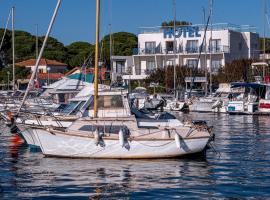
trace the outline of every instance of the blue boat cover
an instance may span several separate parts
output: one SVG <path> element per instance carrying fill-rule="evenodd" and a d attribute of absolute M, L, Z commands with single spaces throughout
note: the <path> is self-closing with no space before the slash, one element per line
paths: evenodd
<path fill-rule="evenodd" d="M 235 83 L 231 83 L 231 88 L 245 87 L 254 88 L 254 89 L 264 87 L 266 86 L 259 83 L 251 83 L 241 82 L 237 82 Z"/>

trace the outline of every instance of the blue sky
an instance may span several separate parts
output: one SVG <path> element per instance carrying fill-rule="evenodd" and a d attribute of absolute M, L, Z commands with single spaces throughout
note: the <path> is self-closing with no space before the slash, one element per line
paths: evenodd
<path fill-rule="evenodd" d="M 112 26 L 113 32 L 124 31 L 131 32 L 137 34 L 139 27 L 154 26 L 158 26 L 164 21 L 173 19 L 173 8 L 172 0 L 101 0 L 101 37 L 109 33 L 109 28 L 110 18 L 112 18 Z M 65 44 L 69 44 L 75 41 L 86 41 L 94 44 L 95 32 L 95 0 L 63 0 L 60 11 L 53 29 L 52 35 Z M 47 27 L 56 4 L 56 0 L 0 0 L 0 27 L 4 27 L 9 10 L 12 6 L 16 6 L 16 29 L 24 30 L 35 34 L 35 24 L 39 24 L 39 31 L 41 35 L 45 34 Z M 257 27 L 261 36 L 263 33 L 263 0 L 214 0 L 214 14 L 213 23 L 230 23 L 242 25 L 252 25 Z M 202 7 L 208 8 L 208 0 L 176 0 L 177 6 L 177 19 L 189 21 L 196 25 L 203 22 Z M 270 36 L 270 30 L 266 25 L 266 34 Z M 270 3 L 268 9 L 270 8 Z"/>

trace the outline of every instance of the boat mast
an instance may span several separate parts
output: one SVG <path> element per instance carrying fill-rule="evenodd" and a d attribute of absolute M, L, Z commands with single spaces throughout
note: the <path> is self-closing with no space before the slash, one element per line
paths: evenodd
<path fill-rule="evenodd" d="M 173 46 L 174 60 L 174 95 L 176 98 L 176 36 L 175 38 L 176 34 L 176 0 L 173 0 L 174 14 L 174 42 Z"/>
<path fill-rule="evenodd" d="M 203 21 L 205 28 L 204 32 L 205 36 L 204 35 L 205 39 L 203 46 L 204 44 L 204 52 L 205 56 L 204 57 L 205 67 L 204 71 L 205 69 L 205 80 L 206 78 L 205 87 L 205 96 L 207 96 L 208 90 L 208 86 L 207 88 L 208 84 L 207 77 L 208 73 L 207 66 L 207 47 L 206 36 L 207 30 L 206 26 L 207 28 L 206 19 L 205 9 L 203 6 Z"/>
<path fill-rule="evenodd" d="M 15 91 L 15 38 L 14 25 L 14 21 L 15 7 L 12 7 L 12 59 L 13 75 L 13 91 Z"/>
<path fill-rule="evenodd" d="M 58 0 L 57 4 L 55 9 L 51 20 L 49 26 L 44 40 L 40 51 L 39 53 L 38 60 L 37 58 L 36 63 L 30 79 L 25 93 L 21 104 L 18 110 L 18 114 L 19 113 L 21 109 L 25 102 L 27 96 L 29 92 L 31 87 L 32 87 L 34 79 L 38 69 L 38 66 L 42 56 L 47 43 L 48 38 L 50 34 L 55 20 L 62 0 Z"/>
<path fill-rule="evenodd" d="M 112 55 L 113 51 L 112 46 L 112 6 L 110 3 L 110 12 L 111 10 L 110 15 L 110 22 L 109 26 L 110 30 L 110 72 L 111 84 L 112 82 L 113 70 Z M 112 3 L 112 0 L 109 2 Z"/>
<path fill-rule="evenodd" d="M 36 24 L 36 61 L 38 58 L 39 51 L 38 46 L 38 24 Z M 37 69 L 35 76 L 37 80 L 38 78 L 38 70 Z"/>
<path fill-rule="evenodd" d="M 96 119 L 98 112 L 97 107 L 98 107 L 97 103 L 98 91 L 98 70 L 99 52 L 99 32 L 100 14 L 100 0 L 96 0 L 96 36 L 95 53 L 95 62 L 94 79 L 94 116 Z"/>
<path fill-rule="evenodd" d="M 264 11 L 263 24 L 264 22 L 263 27 L 264 34 L 263 45 L 263 62 L 265 63 L 266 46 L 266 28 L 265 30 L 266 23 L 267 11 L 266 6 L 267 8 L 266 4 L 266 0 L 264 0 Z M 265 74 L 265 66 L 263 63 L 263 75 L 262 79 L 264 80 Z"/>
<path fill-rule="evenodd" d="M 36 59 L 38 59 L 39 50 L 38 47 L 38 24 L 36 24 Z"/>
<path fill-rule="evenodd" d="M 210 0 L 210 21 L 211 19 L 210 24 L 211 24 L 210 33 L 210 42 L 209 40 L 210 45 L 209 43 L 210 49 L 210 69 L 209 67 L 210 75 L 210 95 L 212 95 L 212 35 L 213 27 L 212 29 L 213 23 L 212 25 L 213 11 L 213 0 Z"/>

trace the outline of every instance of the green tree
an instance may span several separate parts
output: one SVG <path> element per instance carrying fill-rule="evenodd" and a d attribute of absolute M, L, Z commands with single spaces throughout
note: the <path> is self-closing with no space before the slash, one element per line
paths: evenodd
<path fill-rule="evenodd" d="M 64 62 L 66 62 L 68 57 L 67 49 L 65 48 L 64 44 L 60 42 L 56 39 L 52 37 L 49 37 L 48 40 L 43 56 L 45 58 L 59 61 Z M 44 38 L 44 37 L 42 37 L 41 39 L 43 42 Z"/>
<path fill-rule="evenodd" d="M 137 39 L 138 41 L 137 36 L 131 33 L 125 32 L 120 32 L 112 34 L 112 45 L 113 55 L 129 56 L 133 54 L 133 50 L 136 49 L 138 44 Z M 110 64 L 110 35 L 107 35 L 102 39 L 101 44 L 101 58 L 106 64 L 108 67 Z"/>
<path fill-rule="evenodd" d="M 93 58 L 94 52 L 94 47 L 92 44 L 85 42 L 81 42 L 81 41 L 79 42 L 75 42 L 67 46 L 66 47 L 68 55 L 68 65 L 72 67 L 81 66 L 84 62 L 89 56 L 92 58 Z M 92 64 L 91 62 L 90 64 Z"/>

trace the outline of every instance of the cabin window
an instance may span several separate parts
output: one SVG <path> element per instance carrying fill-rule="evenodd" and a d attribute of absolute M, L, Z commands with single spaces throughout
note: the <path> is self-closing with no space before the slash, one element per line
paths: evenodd
<path fill-rule="evenodd" d="M 121 129 L 125 132 L 128 133 L 129 133 L 129 129 L 125 126 L 121 125 L 85 125 L 83 126 L 78 130 L 82 131 L 86 131 L 95 132 L 93 131 L 98 130 L 100 132 L 116 134 L 118 134 Z"/>
<path fill-rule="evenodd" d="M 103 96 L 98 96 L 98 108 L 103 109 L 117 109 L 122 108 L 124 107 L 122 97 L 121 95 L 116 95 L 112 96 L 106 95 L 101 95 Z M 94 101 L 93 100 L 90 106 L 90 109 L 93 109 L 94 105 Z"/>
<path fill-rule="evenodd" d="M 69 114 L 73 115 L 77 114 L 77 113 L 82 107 L 85 103 L 85 101 L 83 101 L 79 103 L 78 106 Z"/>

